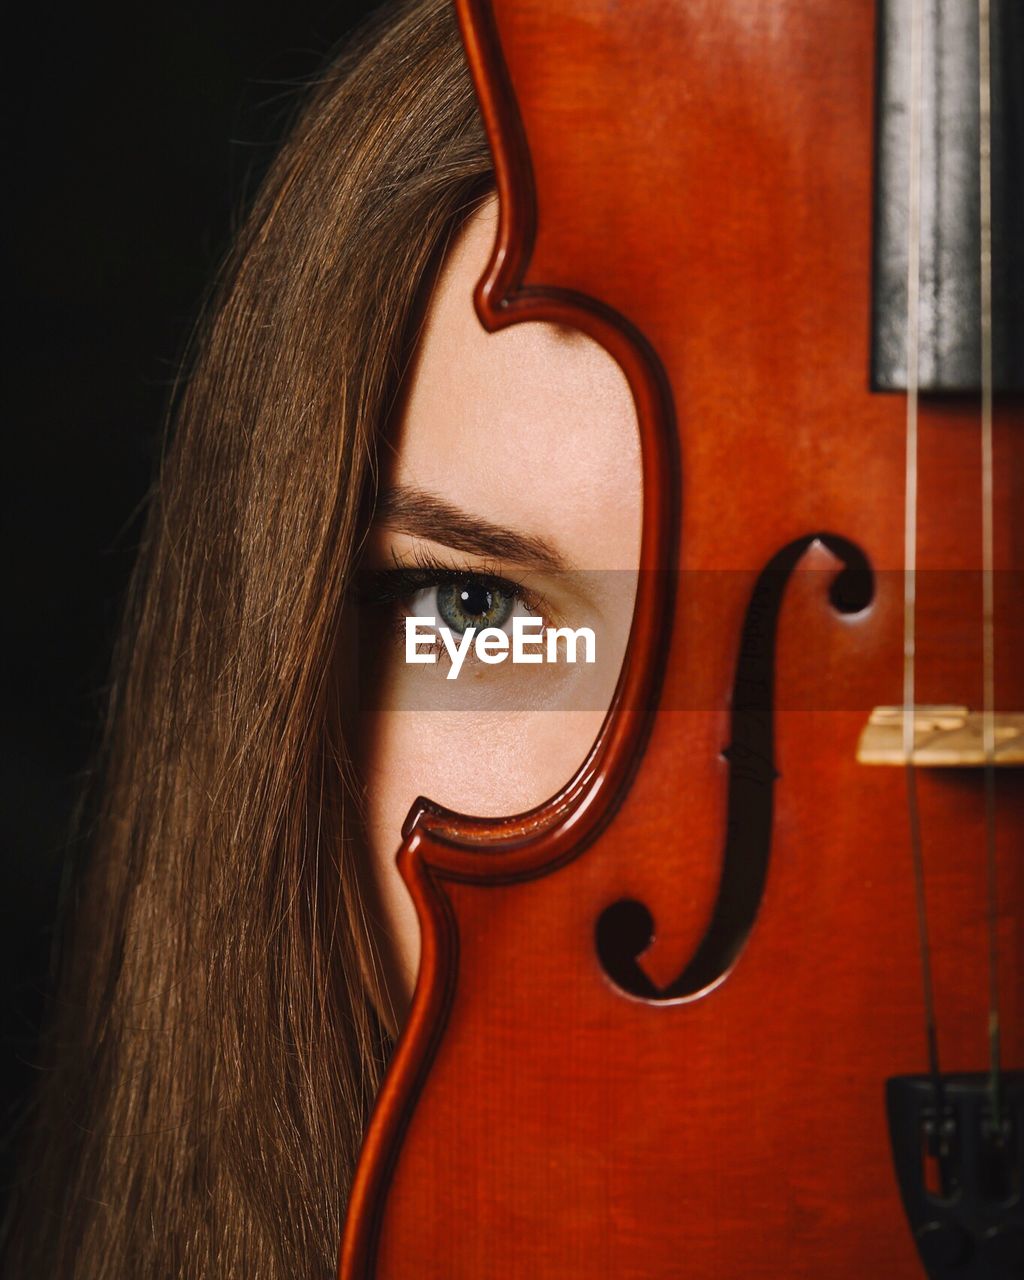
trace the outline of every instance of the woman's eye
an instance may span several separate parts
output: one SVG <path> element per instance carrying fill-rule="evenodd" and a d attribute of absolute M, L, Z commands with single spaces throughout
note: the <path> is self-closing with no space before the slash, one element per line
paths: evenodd
<path fill-rule="evenodd" d="M 463 579 L 442 583 L 417 593 L 411 612 L 418 615 L 431 614 L 437 617 L 439 625 L 449 628 L 453 633 L 461 634 L 471 627 L 478 631 L 487 628 L 504 628 L 511 617 L 518 599 L 517 594 L 494 583 L 468 576 Z"/>

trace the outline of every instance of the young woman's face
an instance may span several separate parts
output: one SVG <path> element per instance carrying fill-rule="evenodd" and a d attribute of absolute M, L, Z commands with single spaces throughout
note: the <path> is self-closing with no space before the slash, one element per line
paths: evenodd
<path fill-rule="evenodd" d="M 471 218 L 454 244 L 431 298 L 400 421 L 385 451 L 377 513 L 367 544 L 361 590 L 360 659 L 363 712 L 359 758 L 366 787 L 368 840 L 373 874 L 367 895 L 378 927 L 388 996 L 400 1021 L 414 984 L 420 954 L 416 914 L 394 864 L 403 820 L 418 795 L 465 814 L 500 817 L 543 803 L 571 778 L 595 739 L 617 678 L 630 627 L 640 544 L 641 478 L 636 415 L 624 375 L 606 352 L 580 333 L 531 322 L 488 335 L 476 318 L 471 294 L 488 261 L 496 230 L 496 203 L 492 200 Z M 444 644 L 419 646 L 428 663 L 406 662 L 406 616 L 435 618 L 457 644 L 469 626 L 513 632 L 517 615 L 541 618 L 544 625 L 594 630 L 596 662 L 587 665 L 581 639 L 575 665 L 563 660 L 536 664 L 486 663 L 469 650 L 456 676 Z"/>

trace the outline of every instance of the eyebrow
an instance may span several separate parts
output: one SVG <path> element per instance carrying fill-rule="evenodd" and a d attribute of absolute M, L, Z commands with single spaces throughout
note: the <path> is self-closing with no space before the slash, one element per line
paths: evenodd
<path fill-rule="evenodd" d="M 565 560 L 548 541 L 539 536 L 517 532 L 460 509 L 434 494 L 406 486 L 395 486 L 383 492 L 378 500 L 374 515 L 375 522 L 397 531 L 430 540 L 470 554 L 529 564 L 538 568 L 555 571 L 567 568 Z"/>

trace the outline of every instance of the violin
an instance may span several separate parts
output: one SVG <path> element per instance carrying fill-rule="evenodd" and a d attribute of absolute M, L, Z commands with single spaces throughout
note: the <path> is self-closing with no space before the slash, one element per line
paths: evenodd
<path fill-rule="evenodd" d="M 539 319 L 573 327 L 600 343 L 624 369 L 636 404 L 643 454 L 643 537 L 633 628 L 617 690 L 597 742 L 571 781 L 541 809 L 499 821 L 449 812 L 423 798 L 408 817 L 398 858 L 419 915 L 424 948 L 415 998 L 364 1141 L 341 1251 L 341 1280 L 627 1277 L 1010 1280 L 1024 1264 L 1024 595 L 1024 200 L 1024 11 L 1012 0 L 879 0 L 879 4 L 684 0 L 457 0 L 458 18 L 496 162 L 501 223 L 475 306 L 487 330 Z"/>

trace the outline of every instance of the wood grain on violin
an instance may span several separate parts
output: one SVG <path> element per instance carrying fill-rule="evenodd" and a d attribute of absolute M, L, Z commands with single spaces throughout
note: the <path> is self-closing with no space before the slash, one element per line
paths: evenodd
<path fill-rule="evenodd" d="M 1018 767 L 995 770 L 994 885 L 986 872 L 986 767 L 915 770 L 941 1080 L 930 1077 L 906 767 L 866 767 L 857 746 L 875 708 L 900 707 L 904 694 L 907 395 L 870 390 L 877 24 L 872 4 L 799 0 L 661 0 L 617 6 L 601 0 L 459 0 L 459 15 L 498 167 L 502 225 L 477 308 L 487 328 L 543 318 L 585 330 L 620 361 L 636 397 L 644 454 L 644 540 L 633 636 L 614 705 L 592 755 L 563 792 L 538 812 L 503 822 L 474 820 L 422 803 L 408 821 L 399 860 L 419 910 L 425 949 L 415 1001 L 366 1139 L 342 1250 L 342 1280 L 511 1277 L 841 1280 L 1011 1276 L 1020 1242 L 1024 996 L 1024 792 Z M 982 482 L 978 395 L 921 396 L 918 412 L 916 703 L 979 713 L 983 696 Z M 1023 712 L 1024 418 L 1019 397 L 996 395 L 993 425 L 994 710 L 1005 717 Z M 990 1073 L 990 953 L 995 954 L 1002 1029 L 1000 1114 L 993 1120 Z M 968 1222 L 949 1207 L 956 1196 L 974 1205 Z M 900 1075 L 927 1079 L 889 1089 Z"/>

